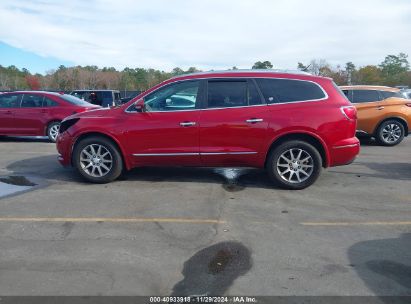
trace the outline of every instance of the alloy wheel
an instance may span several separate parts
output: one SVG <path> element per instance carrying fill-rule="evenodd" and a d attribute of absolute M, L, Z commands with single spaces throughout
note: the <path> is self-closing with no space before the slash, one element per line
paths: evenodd
<path fill-rule="evenodd" d="M 306 150 L 298 148 L 293 148 L 287 150 L 281 154 L 277 161 L 276 166 L 277 171 L 281 178 L 286 181 L 290 183 L 301 183 L 307 180 L 312 174 L 314 170 L 314 161 L 311 155 Z"/>
<path fill-rule="evenodd" d="M 392 123 L 388 124 L 382 129 L 382 135 L 381 133 L 382 138 L 386 143 L 391 144 L 395 143 L 396 142 L 400 139 L 402 135 L 402 131 L 399 125 Z"/>
<path fill-rule="evenodd" d="M 49 134 L 52 139 L 53 140 L 55 141 L 59 133 L 60 126 L 59 124 L 55 124 L 51 126 L 49 130 Z"/>
<path fill-rule="evenodd" d="M 93 177 L 102 177 L 108 174 L 112 168 L 113 164 L 113 157 L 111 153 L 104 145 L 98 144 L 90 144 L 85 147 L 80 153 L 80 164 L 83 171 L 89 175 Z"/>

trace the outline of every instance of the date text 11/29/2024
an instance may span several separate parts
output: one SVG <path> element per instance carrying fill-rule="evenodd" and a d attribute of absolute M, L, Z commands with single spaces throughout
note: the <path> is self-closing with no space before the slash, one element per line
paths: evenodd
<path fill-rule="evenodd" d="M 230 296 L 232 297 L 224 296 L 172 296 L 162 297 L 150 297 L 149 303 L 259 303 L 255 297 L 241 296 Z"/>

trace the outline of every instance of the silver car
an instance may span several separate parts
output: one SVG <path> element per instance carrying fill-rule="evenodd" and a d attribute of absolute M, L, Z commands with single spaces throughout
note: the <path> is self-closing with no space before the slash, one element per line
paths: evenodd
<path fill-rule="evenodd" d="M 411 99 L 411 89 L 409 89 L 401 91 L 402 95 L 407 99 Z"/>

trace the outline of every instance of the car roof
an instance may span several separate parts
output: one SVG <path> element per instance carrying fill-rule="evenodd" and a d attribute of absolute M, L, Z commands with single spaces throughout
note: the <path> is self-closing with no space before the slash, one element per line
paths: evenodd
<path fill-rule="evenodd" d="M 352 90 L 377 90 L 393 92 L 400 92 L 400 89 L 386 86 L 368 85 L 353 85 L 349 86 L 340 86 L 341 89 Z"/>
<path fill-rule="evenodd" d="M 47 94 L 51 95 L 60 96 L 65 94 L 67 93 L 61 92 L 63 93 L 57 92 L 45 91 L 27 90 L 23 91 L 14 91 L 4 92 L 4 94 L 12 94 L 16 93 L 21 94 Z"/>
<path fill-rule="evenodd" d="M 290 78 L 294 77 L 300 79 L 330 79 L 330 78 L 318 76 L 315 76 L 309 73 L 297 70 L 288 70 L 268 69 L 264 69 L 260 70 L 258 69 L 242 70 L 230 70 L 216 71 L 198 72 L 189 74 L 185 74 L 174 77 L 165 82 L 187 79 L 210 78 L 225 78 L 248 77 L 255 77 L 284 78 Z"/>
<path fill-rule="evenodd" d="M 119 92 L 119 90 L 102 89 L 94 89 L 96 90 L 90 89 L 81 89 L 77 90 L 73 90 L 70 92 L 95 92 L 102 91 L 115 92 Z"/>

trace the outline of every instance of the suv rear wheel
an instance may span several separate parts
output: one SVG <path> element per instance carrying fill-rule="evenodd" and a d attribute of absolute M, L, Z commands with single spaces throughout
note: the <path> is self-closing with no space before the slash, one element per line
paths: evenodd
<path fill-rule="evenodd" d="M 322 162 L 321 156 L 317 149 L 310 144 L 306 142 L 298 140 L 291 140 L 283 143 L 270 152 L 267 163 L 267 170 L 270 178 L 282 188 L 297 190 L 306 188 L 315 182 L 321 172 Z"/>
<path fill-rule="evenodd" d="M 403 125 L 402 124 L 402 123 L 397 120 L 387 120 L 381 124 L 377 130 L 376 134 L 376 138 L 378 142 L 382 145 L 387 146 L 393 146 L 399 144 L 403 139 L 405 134 L 405 130 Z"/>
<path fill-rule="evenodd" d="M 122 172 L 123 166 L 121 155 L 117 148 L 110 140 L 103 137 L 91 136 L 80 141 L 75 147 L 73 154 L 73 164 L 77 170 L 87 181 L 95 183 L 108 183 L 118 178 Z"/>

